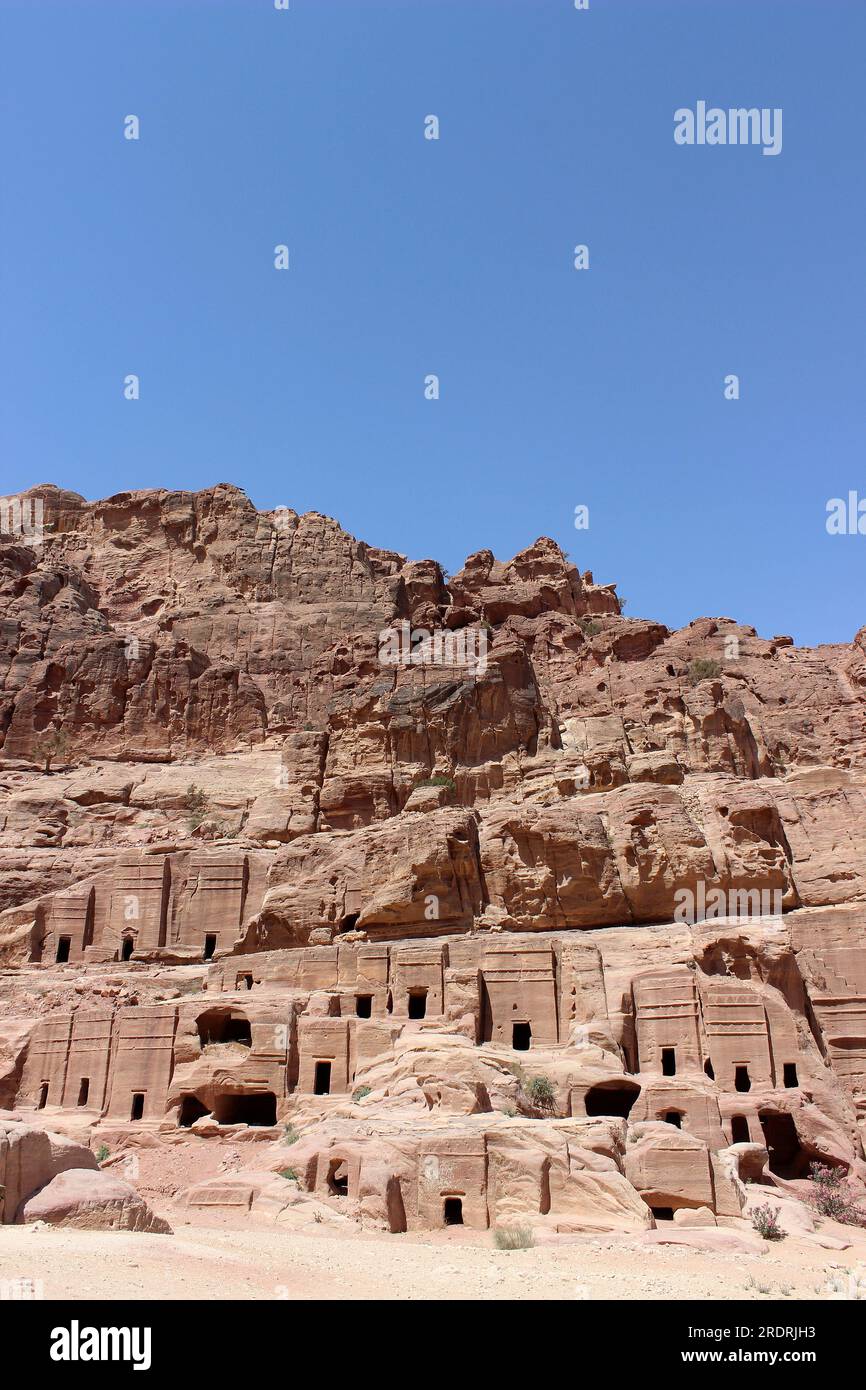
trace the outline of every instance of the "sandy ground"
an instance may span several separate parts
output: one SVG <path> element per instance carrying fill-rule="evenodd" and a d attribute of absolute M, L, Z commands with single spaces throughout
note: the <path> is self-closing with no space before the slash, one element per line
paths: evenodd
<path fill-rule="evenodd" d="M 760 1254 L 700 1253 L 678 1247 L 644 1247 L 628 1237 L 587 1237 L 578 1244 L 505 1252 L 495 1249 L 488 1232 L 444 1231 L 433 1236 L 359 1234 L 339 1237 L 260 1226 L 226 1227 L 179 1224 L 176 1217 L 174 1236 L 104 1233 L 45 1227 L 0 1226 L 0 1281 L 27 1278 L 40 1281 L 45 1299 L 450 1300 L 814 1299 L 828 1297 L 826 1282 L 859 1264 L 865 1274 L 866 1242 L 859 1234 L 850 1251 L 827 1251 L 794 1236 Z"/>

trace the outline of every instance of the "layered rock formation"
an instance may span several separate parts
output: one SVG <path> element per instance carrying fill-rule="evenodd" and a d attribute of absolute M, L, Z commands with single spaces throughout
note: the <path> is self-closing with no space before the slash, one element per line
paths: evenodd
<path fill-rule="evenodd" d="M 190 1185 L 188 1209 L 255 1211 L 276 1219 L 305 1203 L 393 1231 L 457 1223 L 479 1228 L 518 1222 L 556 1233 L 745 1219 L 752 1184 L 802 1194 L 812 1160 L 843 1167 L 853 1194 L 863 1191 L 866 1112 L 866 628 L 848 645 L 806 650 L 724 618 L 701 618 L 679 631 L 623 615 L 615 589 L 579 572 L 553 542 L 542 538 L 506 564 L 481 550 L 450 580 L 437 565 L 368 547 L 319 514 L 259 513 L 240 490 L 224 484 L 200 493 L 127 492 L 98 503 L 41 486 L 46 535 L 0 540 L 0 1103 L 28 1122 L 114 1145 L 201 1146 L 255 1136 L 269 1141 L 247 1171 Z M 126 1226 L 150 1222 L 123 1193 L 78 1201 L 76 1178 L 53 1182 L 31 1209 Z"/>

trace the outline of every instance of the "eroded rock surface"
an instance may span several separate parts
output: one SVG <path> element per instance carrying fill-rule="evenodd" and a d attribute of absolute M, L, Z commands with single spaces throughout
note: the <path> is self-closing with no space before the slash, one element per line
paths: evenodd
<path fill-rule="evenodd" d="M 506 564 L 482 549 L 450 580 L 436 564 L 369 547 L 321 515 L 258 511 L 238 488 L 223 484 L 200 493 L 130 492 L 96 502 L 44 485 L 45 539 L 0 544 L 0 1102 L 11 1114 L 0 1141 L 7 1176 L 5 1217 L 163 1230 L 130 1175 L 86 1172 L 100 1146 L 162 1166 L 154 1191 L 199 1211 L 392 1230 L 529 1225 L 543 1238 L 673 1223 L 682 1242 L 727 1222 L 750 1240 L 749 1212 L 769 1186 L 796 1206 L 815 1161 L 841 1168 L 853 1200 L 863 1200 L 866 1111 L 866 640 L 808 650 L 726 618 L 699 618 L 681 631 L 622 614 L 614 584 L 597 584 L 543 537 Z"/>

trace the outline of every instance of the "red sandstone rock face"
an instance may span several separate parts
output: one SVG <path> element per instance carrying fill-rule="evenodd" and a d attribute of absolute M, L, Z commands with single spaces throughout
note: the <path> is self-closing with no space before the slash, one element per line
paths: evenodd
<path fill-rule="evenodd" d="M 56 1176 L 23 1204 L 19 1211 L 18 1220 L 22 1223 L 41 1221 L 57 1226 L 104 1230 L 125 1230 L 165 1234 L 171 1232 L 167 1223 L 152 1212 L 133 1187 L 113 1174 L 85 1169 L 67 1169 Z"/>
<path fill-rule="evenodd" d="M 844 1165 L 854 1190 L 863 1179 L 866 1112 L 866 637 L 809 652 L 725 618 L 700 618 L 680 631 L 623 615 L 613 585 L 597 585 L 544 537 L 504 564 L 482 549 L 449 581 L 437 564 L 367 547 L 320 514 L 258 513 L 240 490 L 222 484 L 200 493 L 128 492 L 96 503 L 44 486 L 45 542 L 0 545 L 0 964 L 0 1101 L 31 1122 L 164 1146 L 258 1134 L 272 1142 L 248 1173 L 191 1188 L 190 1208 L 238 1204 L 286 1220 L 300 1206 L 397 1230 L 441 1224 L 455 1192 L 469 1226 L 525 1221 L 551 1233 L 646 1227 L 653 1208 L 675 1210 L 688 1225 L 740 1220 L 759 1177 L 800 1196 L 810 1160 Z M 128 1198 L 81 1204 L 58 1191 L 57 1219 L 148 1221 Z M 395 639 L 407 650 L 424 660 L 382 659 Z M 284 1122 L 301 1134 L 296 1146 L 279 1141 Z M 484 659 L 467 665 L 458 638 Z"/>

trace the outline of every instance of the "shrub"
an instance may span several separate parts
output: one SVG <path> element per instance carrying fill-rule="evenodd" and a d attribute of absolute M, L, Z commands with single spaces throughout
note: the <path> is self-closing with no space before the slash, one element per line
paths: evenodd
<path fill-rule="evenodd" d="M 444 775 L 438 774 L 422 780 L 415 784 L 416 787 L 434 787 L 439 786 L 446 787 L 452 791 L 456 791 L 456 784 L 451 778 Z"/>
<path fill-rule="evenodd" d="M 584 634 L 588 637 L 597 636 L 602 630 L 602 625 L 586 616 L 580 620 L 579 624 Z"/>
<path fill-rule="evenodd" d="M 185 795 L 184 802 L 186 809 L 193 812 L 202 811 L 206 810 L 208 805 L 208 799 L 207 794 L 192 782 L 187 788 Z"/>
<path fill-rule="evenodd" d="M 278 1171 L 280 1176 L 289 1181 L 298 1182 L 298 1175 L 293 1167 L 287 1167 Z"/>
<path fill-rule="evenodd" d="M 548 1110 L 553 1108 L 555 1104 L 555 1095 L 553 1086 L 549 1078 L 545 1076 L 536 1076 L 529 1079 L 525 1084 L 525 1094 L 533 1106 L 542 1110 Z"/>
<path fill-rule="evenodd" d="M 107 1145 L 103 1143 L 98 1148 L 95 1155 L 99 1164 L 103 1162 L 110 1156 L 110 1151 Z"/>
<path fill-rule="evenodd" d="M 866 1213 L 856 1205 L 853 1195 L 844 1183 L 847 1174 L 840 1166 L 826 1165 L 815 1162 L 810 1165 L 810 1173 L 813 1189 L 810 1199 L 810 1205 L 821 1215 L 845 1225 L 866 1226 Z"/>
<path fill-rule="evenodd" d="M 44 765 L 44 772 L 50 775 L 52 762 L 56 759 L 64 759 L 68 746 L 68 734 L 62 729 L 56 728 L 50 730 L 42 742 L 41 747 Z"/>
<path fill-rule="evenodd" d="M 208 797 L 202 789 L 192 783 L 187 787 L 184 799 L 185 809 L 191 813 L 187 822 L 190 831 L 197 829 L 205 818 L 209 803 Z"/>
<path fill-rule="evenodd" d="M 291 1145 L 297 1142 L 301 1136 L 293 1124 L 288 1123 L 284 1126 L 283 1139 L 284 1144 Z"/>
<path fill-rule="evenodd" d="M 754 1209 L 751 1214 L 753 1228 L 764 1238 L 771 1241 L 783 1239 L 786 1233 L 778 1225 L 779 1208 L 768 1202 Z"/>
<path fill-rule="evenodd" d="M 501 1250 L 510 1250 L 531 1248 L 535 1243 L 531 1229 L 524 1227 L 497 1227 L 493 1231 L 495 1246 Z"/>
<path fill-rule="evenodd" d="M 352 1098 L 355 1104 L 371 1093 L 371 1087 L 364 1085 L 357 1087 L 353 1093 Z"/>
<path fill-rule="evenodd" d="M 689 663 L 688 672 L 690 683 L 694 686 L 706 679 L 717 679 L 721 674 L 722 668 L 718 660 L 698 658 Z"/>

